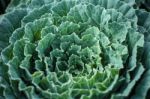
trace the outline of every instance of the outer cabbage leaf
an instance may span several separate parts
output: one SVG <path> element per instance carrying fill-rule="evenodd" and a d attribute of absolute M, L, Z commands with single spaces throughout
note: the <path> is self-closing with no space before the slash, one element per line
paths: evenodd
<path fill-rule="evenodd" d="M 146 69 L 146 70 L 142 76 L 140 81 L 136 88 L 137 89 L 141 89 L 139 90 L 135 90 L 135 93 L 133 97 L 131 98 L 135 99 L 146 98 L 148 99 L 149 97 L 148 92 L 149 94 L 150 86 L 148 82 L 150 80 L 149 75 L 150 63 L 149 58 L 150 60 L 149 49 L 150 44 L 149 40 L 150 42 L 149 34 L 150 30 L 149 27 L 150 23 L 148 22 L 150 19 L 150 14 L 148 12 L 141 10 L 137 10 L 136 13 L 137 15 L 139 20 L 138 21 L 138 26 L 139 28 L 137 29 L 145 35 L 145 40 L 143 57 L 142 60 L 144 65 Z"/>
<path fill-rule="evenodd" d="M 11 35 L 13 31 L 14 31 L 21 26 L 21 21 L 22 19 L 27 13 L 25 9 L 22 9 L 18 10 L 16 9 L 11 12 L 5 14 L 0 17 L 0 36 L 1 34 L 0 39 L 0 53 L 1 51 L 5 46 L 6 48 L 6 45 L 8 45 L 9 38 Z"/>

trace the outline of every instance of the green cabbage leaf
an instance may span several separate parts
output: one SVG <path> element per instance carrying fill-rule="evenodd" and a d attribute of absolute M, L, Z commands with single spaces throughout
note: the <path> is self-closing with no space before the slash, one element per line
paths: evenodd
<path fill-rule="evenodd" d="M 135 0 L 12 0 L 5 11 L 7 12 L 0 17 L 0 50 L 1 54 L 0 61 L 0 98 L 5 99 L 81 99 L 145 99 L 150 97 L 148 94 L 150 89 L 150 36 L 150 14 L 146 11 L 134 8 Z"/>

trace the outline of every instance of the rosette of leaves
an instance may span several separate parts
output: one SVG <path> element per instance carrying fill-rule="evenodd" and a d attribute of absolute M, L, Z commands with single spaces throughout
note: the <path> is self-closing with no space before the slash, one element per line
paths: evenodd
<path fill-rule="evenodd" d="M 130 3 L 119 0 L 47 0 L 35 0 L 23 1 L 13 0 L 7 9 L 8 13 L 4 15 L 4 18 L 11 15 L 10 13 L 14 12 L 19 16 L 21 16 L 19 20 L 15 21 L 19 24 L 8 33 L 10 37 L 8 46 L 2 50 L 0 62 L 1 66 L 0 67 L 0 94 L 1 98 L 12 99 L 20 98 L 21 99 L 98 99 L 119 99 L 130 98 L 134 99 L 141 98 L 146 98 L 150 86 L 146 80 L 149 80 L 149 72 L 149 68 L 147 68 L 149 64 L 149 52 L 148 48 L 145 48 L 146 43 L 145 30 L 140 31 L 140 23 L 135 9 L 131 7 Z M 25 11 L 27 13 L 16 13 L 16 9 Z M 17 24 L 10 22 L 12 27 Z M 3 32 L 7 29 L 0 28 Z M 141 24 L 141 28 L 144 29 L 143 24 Z M 146 84 L 146 89 L 144 85 L 144 84 Z"/>

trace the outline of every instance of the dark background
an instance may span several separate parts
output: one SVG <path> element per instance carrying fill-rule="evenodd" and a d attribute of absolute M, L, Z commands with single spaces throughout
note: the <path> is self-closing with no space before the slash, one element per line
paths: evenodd
<path fill-rule="evenodd" d="M 6 13 L 5 12 L 5 10 L 10 1 L 11 0 L 0 0 L 0 14 Z"/>

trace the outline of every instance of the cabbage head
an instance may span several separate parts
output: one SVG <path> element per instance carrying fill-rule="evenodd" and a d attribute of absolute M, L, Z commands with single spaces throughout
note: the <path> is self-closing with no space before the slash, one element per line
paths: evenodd
<path fill-rule="evenodd" d="M 147 10 L 142 10 L 138 7 L 135 7 L 136 1 L 134 0 L 11 0 L 4 14 L 0 16 L 0 50 L 1 54 L 0 59 L 0 99 L 146 99 L 150 99 L 150 23 L 150 14 Z"/>

